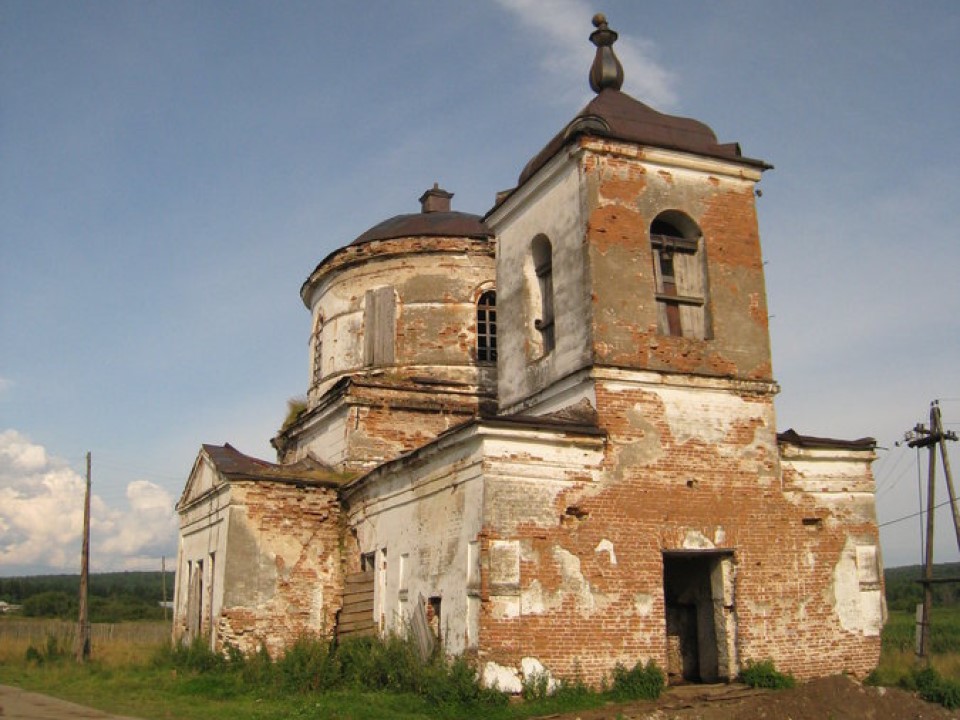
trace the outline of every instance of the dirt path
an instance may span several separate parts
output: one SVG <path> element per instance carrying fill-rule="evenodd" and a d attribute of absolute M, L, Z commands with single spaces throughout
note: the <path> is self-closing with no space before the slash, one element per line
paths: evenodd
<path fill-rule="evenodd" d="M 137 720 L 132 718 L 113 715 L 45 695 L 29 692 L 15 687 L 0 685 L 0 719 L 5 720 Z"/>
<path fill-rule="evenodd" d="M 835 676 L 812 681 L 789 690 L 772 691 L 754 690 L 738 684 L 706 686 L 702 685 L 682 686 L 669 689 L 657 702 L 640 702 L 566 714 L 549 716 L 551 720 L 957 720 L 960 713 L 924 701 L 912 694 L 896 688 L 881 688 L 865 686 L 848 677 Z"/>

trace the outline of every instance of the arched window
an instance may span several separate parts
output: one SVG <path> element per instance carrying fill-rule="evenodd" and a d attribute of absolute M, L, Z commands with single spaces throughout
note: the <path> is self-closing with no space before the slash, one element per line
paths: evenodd
<path fill-rule="evenodd" d="M 693 221 L 679 213 L 669 213 L 660 216 L 651 224 L 650 232 L 658 321 L 658 330 L 660 334 L 700 339 L 707 338 L 707 325 L 705 315 L 705 303 L 706 289 L 700 234 Z"/>
<path fill-rule="evenodd" d="M 543 355 L 549 354 L 555 348 L 556 340 L 555 330 L 553 276 L 552 267 L 552 247 L 548 239 L 541 235 L 533 240 L 531 248 L 533 262 L 538 282 L 540 297 L 540 318 L 536 319 L 534 323 L 535 328 L 540 332 L 542 339 Z"/>
<path fill-rule="evenodd" d="M 496 291 L 488 290 L 481 294 L 477 302 L 477 332 L 476 336 L 477 360 L 483 362 L 497 361 L 496 327 L 497 323 L 496 312 Z"/>

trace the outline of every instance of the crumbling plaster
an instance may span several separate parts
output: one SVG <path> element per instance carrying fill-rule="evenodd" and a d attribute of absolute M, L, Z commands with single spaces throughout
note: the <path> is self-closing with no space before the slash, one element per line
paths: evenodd
<path fill-rule="evenodd" d="M 587 241 L 593 304 L 592 319 L 594 361 L 615 366 L 770 380 L 770 356 L 762 262 L 753 193 L 759 174 L 734 163 L 712 162 L 682 154 L 640 149 L 621 143 L 587 140 L 583 160 L 589 191 Z M 705 266 L 707 340 L 658 335 L 649 227 L 653 220 L 666 211 L 682 213 L 695 222 L 701 231 Z"/>
<path fill-rule="evenodd" d="M 226 558 L 223 585 L 230 590 L 224 594 L 223 611 L 218 629 L 219 641 L 249 652 L 262 646 L 275 655 L 297 637 L 304 634 L 329 635 L 333 628 L 336 608 L 343 586 L 340 563 L 340 510 L 335 489 L 315 486 L 258 481 L 234 484 L 234 499 L 230 515 L 231 544 Z"/>
<path fill-rule="evenodd" d="M 440 634 L 446 653 L 462 653 L 477 643 L 476 608 L 471 608 L 478 600 L 465 592 L 473 564 L 480 560 L 471 546 L 481 531 L 482 479 L 480 446 L 477 440 L 439 449 L 427 458 L 393 461 L 390 473 L 375 470 L 347 489 L 345 496 L 347 528 L 355 535 L 358 553 L 376 553 L 375 618 L 383 632 L 405 633 L 412 620 L 411 612 L 418 602 L 434 597 L 441 599 Z"/>
<path fill-rule="evenodd" d="M 507 201 L 488 216 L 487 223 L 498 236 L 497 271 L 499 327 L 498 396 L 502 408 L 509 408 L 535 392 L 587 365 L 590 359 L 589 289 L 586 280 L 586 261 L 583 240 L 585 213 L 579 153 L 561 152 Z M 531 254 L 531 244 L 537 236 L 547 237 L 552 247 L 552 265 L 556 346 L 553 352 L 545 353 L 540 334 L 534 327 L 534 321 L 540 318 L 539 291 Z"/>
<path fill-rule="evenodd" d="M 372 330 L 367 327 L 364 316 L 366 291 L 384 287 L 393 287 L 396 296 L 395 367 L 419 368 L 420 373 L 441 380 L 452 368 L 458 381 L 469 378 L 477 385 L 485 380 L 478 371 L 474 351 L 476 332 L 476 303 L 480 288 L 491 286 L 494 276 L 493 241 L 443 238 L 408 238 L 403 240 L 375 241 L 359 246 L 349 246 L 341 251 L 350 261 L 335 255 L 320 265 L 304 288 L 304 300 L 310 309 L 322 341 L 322 377 L 318 384 L 311 383 L 309 401 L 312 408 L 338 379 L 365 368 L 364 335 Z"/>

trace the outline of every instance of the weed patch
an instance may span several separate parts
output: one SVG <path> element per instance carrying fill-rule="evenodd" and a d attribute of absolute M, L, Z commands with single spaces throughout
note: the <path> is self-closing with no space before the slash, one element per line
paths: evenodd
<path fill-rule="evenodd" d="M 657 699 L 665 687 L 665 678 L 663 673 L 653 660 L 644 665 L 638 662 L 633 668 L 628 670 L 624 665 L 618 663 L 613 670 L 612 686 L 610 690 L 611 697 L 617 700 L 650 699 Z"/>
<path fill-rule="evenodd" d="M 751 687 L 769 689 L 786 689 L 796 686 L 796 680 L 792 675 L 778 671 L 771 660 L 753 661 L 748 660 L 741 672 L 742 681 Z"/>
<path fill-rule="evenodd" d="M 30 663 L 41 665 L 51 663 L 55 663 L 67 657 L 69 653 L 68 648 L 55 636 L 51 634 L 47 636 L 45 647 L 38 649 L 32 643 L 28 646 L 25 652 L 25 659 Z"/>

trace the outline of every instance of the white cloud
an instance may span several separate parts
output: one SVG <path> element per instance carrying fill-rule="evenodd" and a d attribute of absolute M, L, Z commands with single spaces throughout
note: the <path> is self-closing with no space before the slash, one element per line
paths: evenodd
<path fill-rule="evenodd" d="M 13 381 L 7 378 L 0 376 L 0 396 L 7 390 L 14 386 Z"/>
<path fill-rule="evenodd" d="M 523 24 L 537 32 L 535 36 L 545 53 L 542 64 L 551 79 L 557 81 L 557 88 L 551 88 L 551 94 L 566 102 L 572 87 L 568 78 L 580 76 L 584 79 L 583 93 L 587 93 L 586 86 L 588 72 L 595 50 L 587 38 L 593 29 L 589 22 L 594 13 L 590 6 L 581 0 L 555 0 L 546 6 L 539 0 L 497 0 L 502 7 L 516 16 Z M 673 75 L 653 58 L 657 47 L 653 41 L 619 32 L 615 50 L 625 70 L 624 89 L 638 99 L 659 109 L 673 107 L 677 101 Z M 612 30 L 617 30 L 616 18 L 609 19 Z"/>
<path fill-rule="evenodd" d="M 22 571 L 28 573 L 43 571 L 74 571 L 78 569 L 83 520 L 84 478 L 61 459 L 49 456 L 46 450 L 15 430 L 0 431 L 0 566 L 6 573 Z M 173 545 L 177 527 L 172 498 L 165 490 L 145 480 L 134 480 L 126 488 L 126 507 L 112 507 L 96 494 L 91 497 L 91 564 L 98 570 L 127 569 L 146 565 L 158 566 L 160 557 Z"/>
<path fill-rule="evenodd" d="M 4 479 L 6 467 L 15 472 L 29 473 L 38 471 L 48 463 L 44 448 L 33 444 L 13 430 L 5 430 L 0 435 L 0 479 Z"/>

